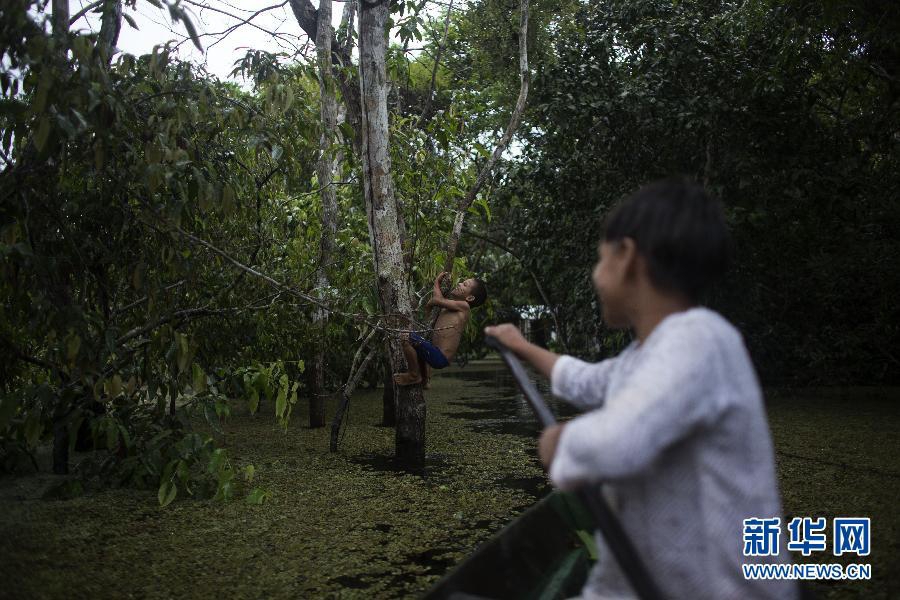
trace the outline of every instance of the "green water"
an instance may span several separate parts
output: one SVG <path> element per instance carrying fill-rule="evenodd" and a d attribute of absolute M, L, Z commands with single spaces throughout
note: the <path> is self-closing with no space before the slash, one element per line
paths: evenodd
<path fill-rule="evenodd" d="M 352 400 L 347 431 L 338 454 L 328 453 L 328 431 L 304 428 L 306 406 L 295 407 L 295 421 L 285 434 L 268 415 L 250 416 L 238 408 L 226 426 L 226 441 L 237 465 L 253 463 L 257 470 L 256 484 L 271 492 L 271 500 L 262 506 L 178 499 L 164 510 L 157 507 L 155 493 L 120 489 L 95 490 L 71 500 L 40 500 L 41 492 L 55 480 L 48 474 L 0 480 L 0 597 L 31 598 L 163 598 L 176 597 L 305 598 L 309 597 L 388 598 L 416 596 L 549 489 L 533 448 L 538 427 L 499 361 L 482 361 L 438 374 L 428 395 L 428 454 L 424 470 L 410 474 L 392 463 L 393 429 L 380 427 L 381 391 L 360 391 Z M 900 494 L 900 420 L 896 408 L 897 390 L 855 390 L 783 391 L 771 394 L 769 408 L 787 514 L 802 516 L 871 516 L 873 532 L 873 581 L 820 584 L 816 589 L 831 598 L 887 598 L 900 596 L 895 578 L 900 560 L 900 521 L 896 504 Z M 556 405 L 557 414 L 573 414 Z M 833 556 L 814 559 L 829 563 Z"/>

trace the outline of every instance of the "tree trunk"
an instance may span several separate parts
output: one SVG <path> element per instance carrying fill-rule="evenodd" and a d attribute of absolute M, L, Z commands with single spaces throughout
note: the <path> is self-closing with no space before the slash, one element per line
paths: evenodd
<path fill-rule="evenodd" d="M 328 270 L 333 258 L 338 216 L 335 186 L 331 185 L 340 160 L 332 148 L 337 136 L 337 106 L 332 75 L 332 49 L 333 29 L 331 23 L 332 7 L 331 0 L 321 0 L 317 16 L 316 41 L 320 103 L 321 129 L 317 175 L 322 207 L 322 224 L 320 242 L 320 256 L 317 277 L 317 286 L 321 292 L 328 289 L 329 283 Z M 327 312 L 319 308 L 314 317 L 320 332 L 319 349 L 314 359 L 314 387 L 310 403 L 309 424 L 312 428 L 325 426 L 325 377 Z"/>
<path fill-rule="evenodd" d="M 122 4 L 121 0 L 106 0 L 103 4 L 100 30 L 97 44 L 105 53 L 105 59 L 108 65 L 111 60 L 120 33 L 122 16 Z"/>
<path fill-rule="evenodd" d="M 354 150 L 359 153 L 361 144 L 360 135 L 360 86 L 349 70 L 339 69 L 335 72 L 336 67 L 331 71 L 341 90 L 346 111 L 346 119 L 355 132 L 353 141 Z M 318 12 L 309 0 L 289 0 L 291 8 L 299 25 L 311 40 L 318 39 Z M 331 44 L 333 65 L 335 61 L 341 66 L 350 66 L 352 53 L 353 39 L 352 32 L 348 29 L 345 38 L 339 41 L 332 38 Z M 348 6 L 349 2 L 345 4 L 342 20 L 348 22 L 348 27 L 352 29 L 353 8 Z"/>
<path fill-rule="evenodd" d="M 69 29 L 69 5 L 68 0 L 52 0 L 52 32 L 54 36 L 60 38 L 66 35 Z"/>
<path fill-rule="evenodd" d="M 514 133 L 517 128 L 526 104 L 530 81 L 530 73 L 528 65 L 527 44 L 527 37 L 529 13 L 529 0 L 520 0 L 519 59 L 520 91 L 509 122 L 500 140 L 494 149 L 491 156 L 477 177 L 475 182 L 464 197 L 459 201 L 452 231 L 447 246 L 444 270 L 451 272 L 466 213 L 474 201 L 478 193 L 492 175 L 492 171 L 494 166 L 508 146 Z"/>
<path fill-rule="evenodd" d="M 351 371 L 351 373 L 341 392 L 341 401 L 338 405 L 332 425 L 330 441 L 330 452 L 336 452 L 338 448 L 340 429 L 344 416 L 346 413 L 352 396 L 355 389 L 373 357 L 378 353 L 377 346 L 373 345 L 355 371 Z M 357 358 L 368 340 L 368 338 L 357 353 Z"/>
<path fill-rule="evenodd" d="M 382 425 L 392 427 L 396 426 L 396 398 L 390 362 L 387 358 L 390 352 L 386 350 L 384 365 L 384 386 L 382 398 L 383 408 Z"/>
<path fill-rule="evenodd" d="M 530 83 L 530 72 L 528 64 L 527 45 L 529 13 L 529 0 L 520 0 L 519 54 L 520 91 L 514 108 L 504 133 L 494 149 L 491 156 L 478 174 L 476 180 L 464 197 L 459 200 L 451 233 L 447 243 L 444 267 L 444 271 L 452 272 L 458 246 L 466 214 L 481 189 L 492 175 L 493 168 L 509 144 L 517 128 L 526 104 Z M 435 307 L 432 311 L 429 322 L 433 325 L 440 313 L 440 307 Z"/>
<path fill-rule="evenodd" d="M 361 117 L 363 181 L 370 238 L 374 254 L 374 263 L 380 302 L 384 313 L 390 316 L 390 326 L 402 328 L 409 326 L 413 317 L 402 248 L 399 209 L 394 193 L 389 152 L 389 136 L 385 58 L 387 41 L 386 23 L 389 15 L 389 3 L 370 4 L 365 0 L 359 0 L 359 33 Z M 395 438 L 396 456 L 402 460 L 420 461 L 424 456 L 426 407 L 420 385 L 397 387 L 397 420 Z M 390 372 L 404 371 L 407 367 L 398 338 L 390 338 Z"/>

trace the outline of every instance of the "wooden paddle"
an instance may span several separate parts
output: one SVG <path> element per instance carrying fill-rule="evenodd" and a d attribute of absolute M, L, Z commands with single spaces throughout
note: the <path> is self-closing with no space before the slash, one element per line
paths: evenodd
<path fill-rule="evenodd" d="M 609 548 L 626 577 L 641 600 L 660 600 L 664 597 L 655 583 L 633 544 L 603 496 L 599 486 L 585 486 L 576 490 L 575 494 L 592 515 Z M 556 419 L 545 401 L 529 378 L 522 364 L 512 351 L 493 336 L 485 336 L 485 344 L 499 352 L 504 362 L 511 372 L 518 386 L 544 428 L 556 424 Z"/>

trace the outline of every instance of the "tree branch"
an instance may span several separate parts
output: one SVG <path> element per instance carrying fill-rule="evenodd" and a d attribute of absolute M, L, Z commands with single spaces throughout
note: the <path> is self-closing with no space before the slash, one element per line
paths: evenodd
<path fill-rule="evenodd" d="M 92 10 L 98 8 L 103 4 L 105 0 L 97 0 L 89 4 L 84 7 L 72 17 L 69 20 L 69 26 L 74 25 L 79 19 L 83 17 Z"/>
<path fill-rule="evenodd" d="M 437 74 L 440 62 L 441 55 L 447 43 L 450 25 L 450 18 L 454 0 L 451 0 L 447 9 L 444 26 L 444 30 L 442 42 L 438 46 L 434 60 L 429 91 L 425 105 L 416 123 L 416 128 L 420 128 L 425 123 L 425 119 L 432 105 L 435 88 Z"/>
<path fill-rule="evenodd" d="M 447 245 L 444 271 L 452 272 L 453 265 L 466 213 L 478 193 L 490 177 L 495 164 L 506 149 L 518 125 L 526 103 L 530 80 L 530 73 L 528 65 L 527 44 L 528 21 L 529 15 L 529 0 L 520 0 L 519 59 L 520 89 L 516 104 L 504 133 L 494 150 L 490 158 L 480 172 L 475 182 L 464 197 L 459 201 L 452 231 Z M 436 307 L 432 312 L 430 322 L 433 326 L 440 312 L 440 308 Z"/>
<path fill-rule="evenodd" d="M 60 368 L 59 366 L 42 359 L 33 356 L 25 352 L 10 340 L 4 336 L 0 334 L 0 341 L 10 349 L 15 357 L 24 362 L 50 370 L 55 370 Z"/>
<path fill-rule="evenodd" d="M 330 452 L 336 452 L 338 448 L 339 436 L 340 428 L 354 390 L 372 358 L 374 357 L 378 350 L 378 345 L 373 345 L 357 369 L 357 364 L 362 351 L 369 342 L 374 334 L 376 330 L 372 329 L 366 337 L 356 352 L 347 382 L 342 386 L 341 390 L 342 400 L 336 411 L 331 427 L 330 444 Z"/>
<path fill-rule="evenodd" d="M 255 277 L 267 282 L 278 290 L 301 299 L 307 304 L 315 306 L 330 313 L 356 321 L 364 323 L 378 330 L 396 336 L 403 333 L 432 333 L 433 328 L 412 329 L 408 327 L 387 327 L 371 320 L 372 317 L 393 318 L 398 322 L 409 323 L 409 319 L 402 315 L 374 315 L 344 312 L 327 304 L 320 299 L 277 280 L 270 276 L 242 263 L 229 254 L 210 243 L 189 233 L 158 215 L 153 216 L 168 227 L 170 233 L 176 233 L 192 243 L 203 247 L 224 259 L 225 261 Z M 141 222 L 159 232 L 165 232 L 154 224 L 139 217 Z M 188 310 L 211 310 L 205 308 Z"/>

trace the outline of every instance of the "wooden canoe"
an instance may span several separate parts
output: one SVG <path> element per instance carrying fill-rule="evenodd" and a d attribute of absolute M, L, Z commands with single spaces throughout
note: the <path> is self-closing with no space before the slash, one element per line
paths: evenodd
<path fill-rule="evenodd" d="M 439 581 L 424 597 L 430 600 L 445 599 L 462 600 L 475 598 L 546 600 L 578 596 L 588 574 L 597 557 L 593 536 L 594 525 L 591 516 L 574 495 L 555 491 L 529 509 L 493 537 L 479 547 L 473 554 Z"/>

